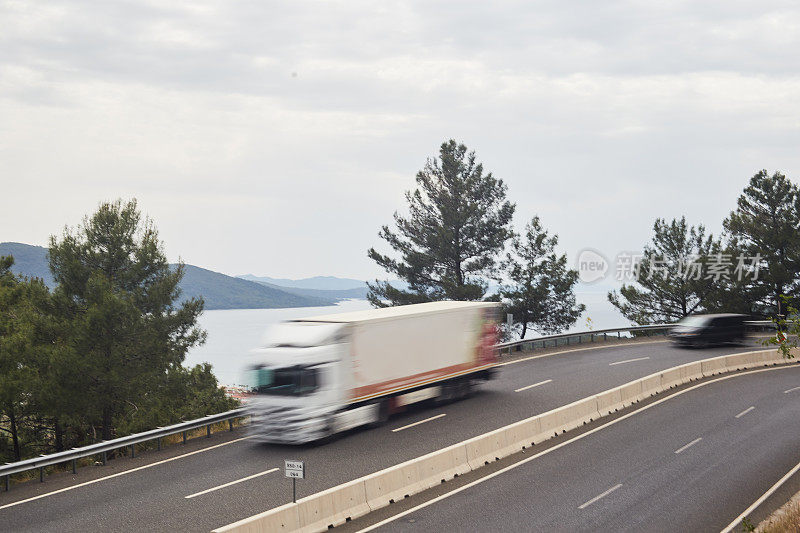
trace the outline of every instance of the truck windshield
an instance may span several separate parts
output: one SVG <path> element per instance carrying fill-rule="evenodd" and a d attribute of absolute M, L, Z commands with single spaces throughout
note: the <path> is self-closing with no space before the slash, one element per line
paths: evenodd
<path fill-rule="evenodd" d="M 310 394 L 318 388 L 318 369 L 296 366 L 295 367 L 281 368 L 256 367 L 251 370 L 251 389 L 253 393 L 288 396 L 298 396 Z"/>

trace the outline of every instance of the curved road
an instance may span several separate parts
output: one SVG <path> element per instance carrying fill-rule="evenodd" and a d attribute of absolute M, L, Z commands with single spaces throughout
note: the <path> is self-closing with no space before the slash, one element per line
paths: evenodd
<path fill-rule="evenodd" d="M 82 468 L 75 477 L 70 474 L 49 477 L 44 484 L 33 482 L 12 488 L 10 493 L 0 493 L 0 530 L 39 531 L 210 530 L 285 503 L 291 499 L 291 486 L 280 470 L 286 458 L 305 460 L 309 478 L 298 482 L 298 497 L 311 494 L 602 391 L 658 371 L 695 360 L 763 348 L 755 340 L 746 346 L 691 350 L 673 347 L 663 341 L 649 341 L 619 346 L 596 347 L 513 361 L 503 367 L 497 379 L 482 386 L 480 391 L 471 398 L 441 407 L 415 410 L 393 417 L 385 427 L 351 432 L 323 446 L 294 447 L 257 445 L 246 439 L 244 431 L 218 435 L 181 447 L 177 445 L 161 452 L 147 452 L 134 459 L 118 459 L 106 467 Z"/>
<path fill-rule="evenodd" d="M 376 528 L 377 531 L 678 531 L 720 531 L 800 461 L 800 367 L 792 366 L 738 375 L 695 387 L 647 407 L 568 444 L 523 461 L 412 512 Z"/>

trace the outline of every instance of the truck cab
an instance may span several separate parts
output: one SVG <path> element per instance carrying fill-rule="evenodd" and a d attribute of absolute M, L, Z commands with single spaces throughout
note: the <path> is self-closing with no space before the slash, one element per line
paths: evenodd
<path fill-rule="evenodd" d="M 345 386 L 341 383 L 347 370 L 342 368 L 347 362 L 346 325 L 320 323 L 288 322 L 276 325 L 269 333 L 264 346 L 254 352 L 258 361 L 248 370 L 248 384 L 252 397 L 248 404 L 251 414 L 250 430 L 256 440 L 275 442 L 307 442 L 323 438 L 333 432 L 333 414 L 343 406 Z"/>

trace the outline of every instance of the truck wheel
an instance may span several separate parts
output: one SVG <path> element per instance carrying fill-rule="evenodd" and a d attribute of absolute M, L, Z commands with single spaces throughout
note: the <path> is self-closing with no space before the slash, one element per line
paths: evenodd
<path fill-rule="evenodd" d="M 377 418 L 373 422 L 368 425 L 374 428 L 379 427 L 386 423 L 389 418 L 390 410 L 389 399 L 382 399 L 378 404 Z"/>
<path fill-rule="evenodd" d="M 441 391 L 440 395 L 436 398 L 435 403 L 438 405 L 444 405 L 452 401 L 458 397 L 457 392 L 458 384 L 453 382 L 445 382 L 441 387 Z"/>

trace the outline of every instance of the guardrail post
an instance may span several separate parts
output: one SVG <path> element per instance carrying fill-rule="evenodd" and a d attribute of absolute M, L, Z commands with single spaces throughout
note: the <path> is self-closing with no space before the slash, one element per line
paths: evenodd
<path fill-rule="evenodd" d="M 185 446 L 187 439 L 187 431 L 183 431 L 182 433 L 183 439 L 183 443 Z"/>
<path fill-rule="evenodd" d="M 135 444 L 133 444 L 130 446 L 131 452 L 131 457 L 134 458 L 135 458 Z"/>
<path fill-rule="evenodd" d="M 228 420 L 229 427 L 229 431 L 233 431 L 233 420 L 232 418 Z"/>
<path fill-rule="evenodd" d="M 618 331 L 618 338 L 621 338 L 621 331 Z"/>
<path fill-rule="evenodd" d="M 74 474 L 78 473 L 76 471 L 76 459 L 73 459 L 72 462 L 72 473 Z"/>
<path fill-rule="evenodd" d="M 593 343 L 594 341 L 594 335 L 592 332 L 590 335 L 591 342 Z"/>
<path fill-rule="evenodd" d="M 607 333 L 603 333 L 604 337 L 604 341 L 608 340 L 607 339 Z"/>
<path fill-rule="evenodd" d="M 102 463 L 104 467 L 107 463 L 107 453 L 108 452 L 104 451 L 102 453 Z"/>
<path fill-rule="evenodd" d="M 210 438 L 211 436 L 211 424 L 207 424 L 206 429 L 207 427 L 207 438 Z"/>
<path fill-rule="evenodd" d="M 5 490 L 7 493 L 10 489 L 10 475 L 6 475 L 5 478 Z"/>
<path fill-rule="evenodd" d="M 161 438 L 160 436 L 157 440 L 157 447 L 158 451 L 161 451 Z"/>
<path fill-rule="evenodd" d="M 43 467 L 39 467 L 39 476 L 40 482 L 43 482 L 44 480 L 44 467 L 42 466 Z"/>

